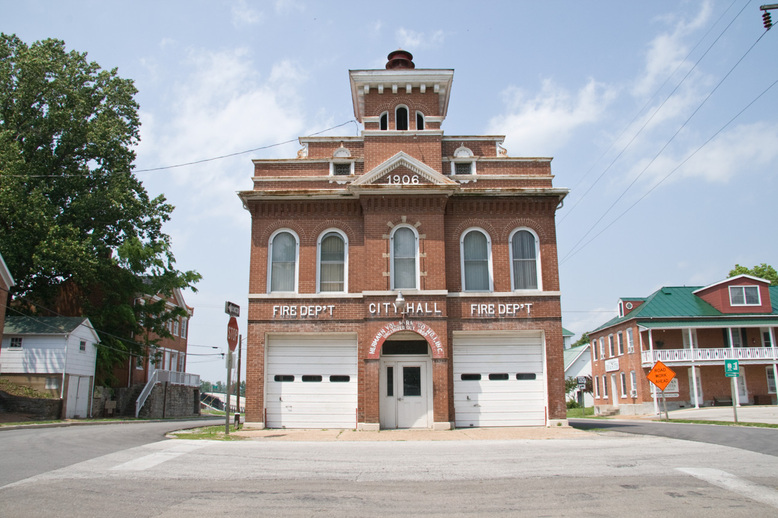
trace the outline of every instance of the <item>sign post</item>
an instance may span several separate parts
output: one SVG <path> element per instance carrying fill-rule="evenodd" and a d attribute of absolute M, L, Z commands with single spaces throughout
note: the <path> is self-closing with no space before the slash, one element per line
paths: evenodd
<path fill-rule="evenodd" d="M 586 376 L 578 376 L 577 379 L 578 397 L 579 401 L 579 405 L 582 410 L 582 418 L 585 418 L 585 397 L 586 383 L 587 379 Z"/>
<path fill-rule="evenodd" d="M 229 436 L 230 410 L 231 375 L 233 359 L 233 352 L 237 346 L 239 335 L 239 330 L 236 315 L 239 315 L 239 306 L 229 302 L 225 302 L 225 313 L 231 315 L 227 327 L 227 340 L 229 349 L 226 356 L 227 376 L 225 416 L 225 434 Z"/>
<path fill-rule="evenodd" d="M 731 395 L 734 418 L 734 422 L 738 424 L 737 409 L 736 411 L 737 405 L 736 403 L 737 399 L 737 395 L 736 378 L 739 377 L 739 363 L 737 359 L 725 360 L 725 376 L 731 378 Z"/>
<path fill-rule="evenodd" d="M 664 390 L 675 377 L 675 372 L 660 361 L 657 361 L 647 376 L 648 380 L 661 390 L 662 403 L 665 413 L 666 420 L 669 420 L 669 416 L 666 405 L 666 400 Z"/>

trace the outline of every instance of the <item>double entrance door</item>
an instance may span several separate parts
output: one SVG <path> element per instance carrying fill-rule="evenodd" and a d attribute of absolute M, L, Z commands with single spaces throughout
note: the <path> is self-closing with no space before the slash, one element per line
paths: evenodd
<path fill-rule="evenodd" d="M 428 355 L 388 355 L 382 357 L 380 361 L 380 381 L 379 385 L 380 395 L 380 423 L 382 429 L 411 428 L 430 428 L 432 423 L 432 386 L 431 360 Z"/>

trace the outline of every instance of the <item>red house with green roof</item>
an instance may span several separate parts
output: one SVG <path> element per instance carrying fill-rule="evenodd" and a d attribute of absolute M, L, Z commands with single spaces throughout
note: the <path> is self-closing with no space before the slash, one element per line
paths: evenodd
<path fill-rule="evenodd" d="M 623 298 L 619 301 L 618 316 L 590 333 L 595 412 L 599 414 L 618 413 L 623 415 L 659 413 L 659 391 L 645 377 L 659 360 L 675 372 L 676 377 L 664 390 L 668 409 L 717 405 L 776 404 L 776 380 L 778 376 L 778 350 L 775 345 L 778 316 L 778 287 L 770 286 L 769 281 L 747 275 L 741 275 L 703 287 L 664 287 L 645 298 Z M 740 371 L 733 396 L 731 378 L 725 377 L 724 360 L 738 360 Z"/>

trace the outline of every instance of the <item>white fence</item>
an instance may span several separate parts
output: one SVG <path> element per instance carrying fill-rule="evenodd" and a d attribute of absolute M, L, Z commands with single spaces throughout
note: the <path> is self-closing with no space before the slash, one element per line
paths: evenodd
<path fill-rule="evenodd" d="M 733 359 L 740 360 L 773 360 L 775 352 L 774 348 L 764 347 L 749 347 L 747 348 L 740 347 L 736 348 L 705 348 L 685 349 L 653 350 L 653 359 L 651 351 L 642 351 L 642 363 L 646 365 L 654 364 L 658 360 L 664 363 L 683 362 L 696 362 L 703 363 L 707 361 L 713 362 Z"/>

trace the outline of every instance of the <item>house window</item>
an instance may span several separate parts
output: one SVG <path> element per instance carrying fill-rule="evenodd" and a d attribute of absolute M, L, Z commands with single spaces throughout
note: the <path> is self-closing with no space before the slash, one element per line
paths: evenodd
<path fill-rule="evenodd" d="M 403 131 L 408 130 L 408 124 L 409 126 L 408 117 L 408 111 L 407 107 L 403 106 L 399 106 L 396 108 L 395 115 L 396 129 Z"/>
<path fill-rule="evenodd" d="M 525 229 L 519 229 L 512 234 L 510 241 L 511 269 L 512 285 L 514 290 L 535 290 L 540 289 L 539 278 L 540 269 L 539 264 L 539 251 L 538 247 L 539 243 L 536 235 L 530 231 Z"/>
<path fill-rule="evenodd" d="M 270 292 L 296 292 L 297 265 L 298 243 L 297 236 L 289 231 L 279 231 L 272 236 L 270 242 L 270 249 L 269 256 L 271 260 L 270 271 Z"/>
<path fill-rule="evenodd" d="M 630 371 L 630 377 L 631 395 L 632 397 L 636 397 L 637 393 L 637 382 L 636 371 L 632 370 L 634 371 Z"/>
<path fill-rule="evenodd" d="M 634 351 L 634 342 L 633 329 L 628 327 L 627 332 L 627 352 L 629 353 L 633 353 Z"/>
<path fill-rule="evenodd" d="M 451 162 L 451 175 L 472 175 L 476 174 L 475 165 L 476 158 L 472 150 L 462 145 L 454 151 L 453 158 Z"/>
<path fill-rule="evenodd" d="M 391 260 L 392 268 L 392 289 L 417 289 L 418 285 L 417 281 L 418 273 L 418 237 L 414 229 L 406 226 L 399 226 L 391 233 L 391 246 L 392 256 Z"/>
<path fill-rule="evenodd" d="M 767 385 L 768 393 L 772 394 L 776 394 L 776 386 L 775 371 L 773 366 L 766 367 Z"/>
<path fill-rule="evenodd" d="M 759 286 L 729 286 L 730 302 L 731 306 L 757 306 L 761 305 L 760 299 Z"/>
<path fill-rule="evenodd" d="M 624 354 L 624 347 L 623 332 L 619 331 L 617 334 L 618 352 L 619 356 Z"/>
<path fill-rule="evenodd" d="M 79 351 L 81 352 L 85 352 L 86 350 L 86 341 L 81 340 L 79 344 Z"/>
<path fill-rule="evenodd" d="M 144 357 L 142 356 L 136 356 L 135 359 L 135 366 L 137 370 L 143 370 L 144 368 Z"/>
<path fill-rule="evenodd" d="M 626 373 L 622 372 L 620 374 L 621 395 L 622 399 L 627 397 L 627 390 Z"/>
<path fill-rule="evenodd" d="M 465 232 L 460 243 L 462 262 L 462 274 L 464 289 L 466 291 L 492 291 L 492 285 L 490 271 L 490 239 L 484 232 L 479 229 L 474 229 Z"/>
<path fill-rule="evenodd" d="M 600 399 L 600 390 L 599 377 L 595 375 L 594 380 L 595 399 Z"/>
<path fill-rule="evenodd" d="M 606 375 L 603 375 L 602 379 L 603 397 L 604 399 L 608 399 L 608 384 Z"/>
<path fill-rule="evenodd" d="M 454 174 L 461 175 L 468 175 L 472 174 L 472 168 L 473 162 L 453 162 L 454 170 Z"/>
<path fill-rule="evenodd" d="M 187 336 L 187 328 L 188 320 L 187 318 L 183 318 L 181 322 L 181 338 L 186 338 Z"/>
<path fill-rule="evenodd" d="M 179 336 L 179 332 L 180 324 L 178 319 L 174 319 L 176 320 L 173 320 L 173 335 L 175 336 Z"/>
<path fill-rule="evenodd" d="M 725 342 L 728 347 L 744 347 L 747 342 L 746 337 L 746 328 L 724 328 L 723 330 L 724 338 Z"/>
<path fill-rule="evenodd" d="M 61 378 L 57 377 L 46 377 L 45 382 L 45 389 L 54 390 L 59 390 L 60 386 L 60 382 Z"/>
<path fill-rule="evenodd" d="M 20 337 L 11 337 L 9 347 L 11 349 L 21 349 L 22 347 L 22 338 Z"/>
<path fill-rule="evenodd" d="M 347 248 L 345 236 L 336 231 L 330 231 L 323 234 L 318 244 L 319 252 L 318 276 L 319 282 L 319 292 L 345 292 L 346 280 L 346 254 Z"/>
<path fill-rule="evenodd" d="M 388 130 L 388 112 L 385 112 L 380 115 L 380 130 Z"/>
<path fill-rule="evenodd" d="M 763 347 L 770 347 L 772 346 L 772 342 L 770 330 L 769 328 L 761 328 L 762 339 L 762 343 Z"/>
<path fill-rule="evenodd" d="M 612 334 L 608 336 L 608 341 L 609 357 L 613 357 L 615 356 L 614 347 L 614 341 L 613 336 Z"/>
<path fill-rule="evenodd" d="M 599 359 L 598 358 L 597 342 L 596 340 L 592 340 L 591 345 L 591 349 L 593 353 L 594 359 L 595 360 Z"/>
<path fill-rule="evenodd" d="M 424 115 L 420 112 L 416 111 L 416 129 L 419 130 L 424 130 L 425 128 Z"/>
<path fill-rule="evenodd" d="M 599 346 L 600 358 L 603 359 L 605 358 L 604 339 L 604 337 L 600 337 L 599 342 Z"/>

